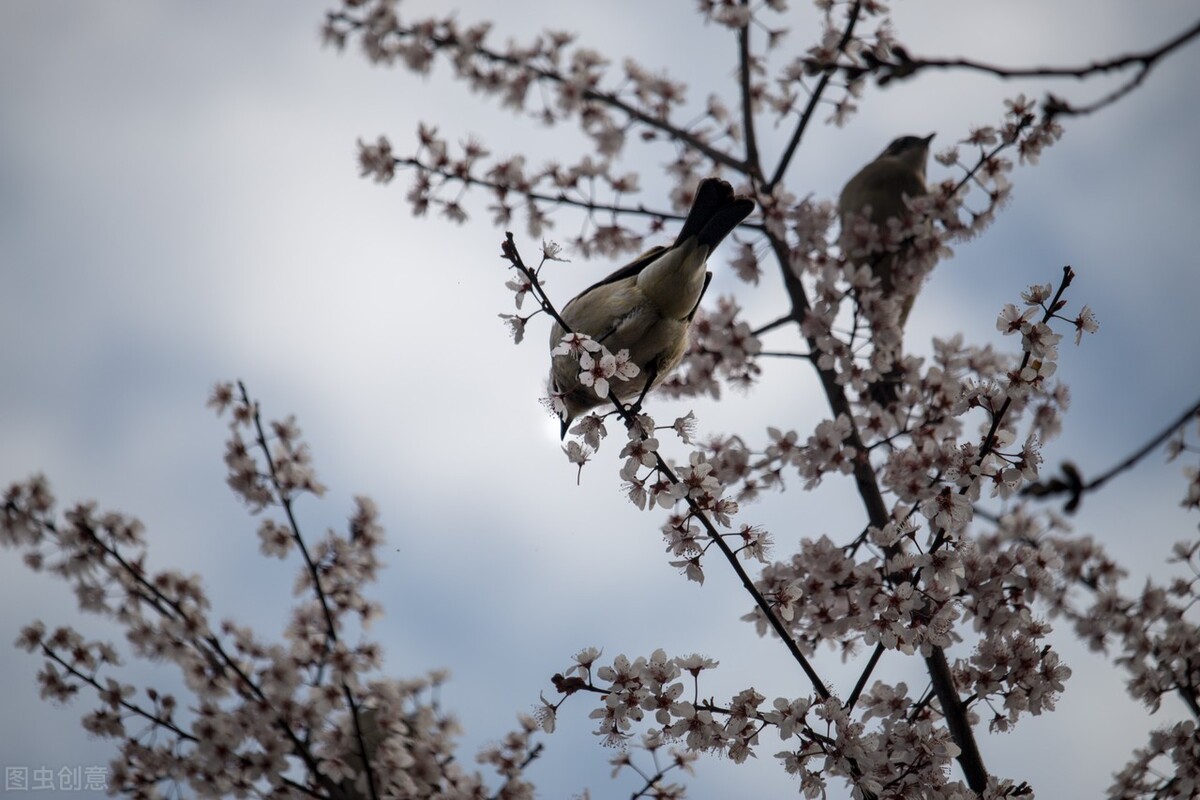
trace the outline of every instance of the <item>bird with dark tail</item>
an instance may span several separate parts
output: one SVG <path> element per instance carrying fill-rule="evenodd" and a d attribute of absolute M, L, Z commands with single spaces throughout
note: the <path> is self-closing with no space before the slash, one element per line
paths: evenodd
<path fill-rule="evenodd" d="M 930 145 L 934 134 L 925 137 L 903 136 L 892 141 L 879 156 L 866 165 L 847 182 L 839 198 L 838 207 L 841 226 L 841 242 L 843 250 L 852 261 L 867 264 L 878 281 L 883 294 L 898 301 L 898 330 L 902 332 L 915 300 L 919 282 L 915 285 L 910 281 L 902 286 L 896 275 L 900 263 L 910 255 L 905 248 L 893 252 L 877 251 L 861 253 L 858 246 L 861 232 L 859 222 L 864 220 L 879 230 L 885 229 L 891 219 L 902 220 L 909 213 L 908 202 L 926 194 L 926 168 Z M 885 408 L 896 402 L 901 376 L 898 365 L 894 365 L 887 373 L 867 388 L 867 396 Z M 902 349 L 897 342 L 897 354 Z"/>
<path fill-rule="evenodd" d="M 639 373 L 626 381 L 613 381 L 611 389 L 620 400 L 640 399 L 678 366 L 687 348 L 690 326 L 712 275 L 705 267 L 712 252 L 756 207 L 752 198 L 735 195 L 730 184 L 715 177 L 700 182 L 690 211 L 674 243 L 670 247 L 657 246 L 577 295 L 564 308 L 561 315 L 571 332 L 589 336 L 612 353 L 628 349 L 630 362 L 638 367 Z M 550 375 L 551 398 L 561 410 L 563 437 L 575 417 L 607 401 L 580 380 L 581 369 L 578 358 L 569 354 L 552 355 Z M 549 337 L 552 352 L 567 332 L 556 321 Z"/>

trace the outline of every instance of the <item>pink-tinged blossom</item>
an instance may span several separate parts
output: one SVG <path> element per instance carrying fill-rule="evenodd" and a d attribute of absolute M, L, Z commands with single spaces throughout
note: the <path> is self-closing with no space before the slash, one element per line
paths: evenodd
<path fill-rule="evenodd" d="M 590 459 L 593 454 L 593 450 L 589 447 L 585 446 L 574 440 L 571 440 L 562 448 L 570 463 L 577 465 L 580 476 L 583 467 Z"/>
<path fill-rule="evenodd" d="M 689 444 L 693 443 L 697 425 L 697 421 L 694 412 L 689 411 L 687 415 L 677 418 L 672 425 L 672 429 L 684 444 Z"/>
<path fill-rule="evenodd" d="M 629 431 L 629 440 L 620 453 L 620 457 L 627 459 L 626 470 L 635 465 L 647 467 L 654 467 L 657 463 L 657 451 L 659 447 L 658 439 L 652 437 L 647 438 L 638 430 L 634 429 Z"/>
<path fill-rule="evenodd" d="M 1085 305 L 1073 322 L 1076 330 L 1075 341 L 1076 345 L 1080 344 L 1083 334 L 1087 333 L 1091 334 L 1096 332 L 1099 328 L 1099 324 L 1097 319 L 1089 306 Z"/>
<path fill-rule="evenodd" d="M 573 435 L 581 437 L 585 445 L 595 451 L 599 450 L 600 440 L 607 437 L 607 429 L 604 423 L 604 418 L 593 413 L 578 418 L 568 431 Z"/>
<path fill-rule="evenodd" d="M 360 174 L 363 177 L 371 176 L 376 183 L 385 184 L 391 181 L 394 176 L 396 162 L 392 152 L 390 143 L 386 137 L 380 136 L 374 144 L 366 144 L 361 139 L 358 141 Z"/>
<path fill-rule="evenodd" d="M 1044 305 L 1047 300 L 1049 300 L 1053 293 L 1053 285 L 1048 283 L 1046 284 L 1034 284 L 1029 286 L 1026 290 L 1021 293 L 1021 298 L 1028 306 L 1037 307 Z"/>
<path fill-rule="evenodd" d="M 1006 304 L 999 315 L 996 325 L 997 330 L 1006 335 L 1025 331 L 1030 324 L 1030 320 L 1036 312 L 1036 306 L 1028 307 L 1023 310 L 1019 309 L 1013 304 Z"/>
<path fill-rule="evenodd" d="M 553 241 L 549 241 L 543 240 L 542 245 L 542 256 L 544 260 L 568 263 L 569 259 L 561 258 L 562 249 L 561 245 Z"/>
<path fill-rule="evenodd" d="M 291 530 L 271 519 L 265 519 L 260 523 L 258 532 L 260 539 L 260 550 L 264 555 L 277 557 L 281 559 L 287 557 L 291 550 L 294 542 Z"/>
<path fill-rule="evenodd" d="M 589 353 L 599 352 L 603 346 L 585 334 L 569 333 L 564 335 L 560 342 L 551 351 L 551 356 L 569 355 L 577 358 Z"/>
<path fill-rule="evenodd" d="M 591 388 L 600 398 L 606 398 L 609 393 L 609 379 L 617 375 L 617 359 L 611 353 L 605 352 L 598 359 L 593 357 L 591 352 L 585 351 L 580 356 L 579 360 L 580 372 L 578 378 L 581 385 Z"/>
<path fill-rule="evenodd" d="M 516 308 L 520 309 L 527 293 L 531 292 L 533 286 L 531 281 L 525 274 L 519 274 L 505 283 L 506 288 L 514 292 L 514 299 Z"/>
<path fill-rule="evenodd" d="M 933 528 L 953 534 L 963 529 L 973 516 L 973 510 L 970 500 L 962 494 L 953 490 L 948 486 L 943 488 L 936 496 L 927 500 L 921 504 L 921 512 L 930 522 Z"/>
<path fill-rule="evenodd" d="M 516 315 L 502 314 L 497 315 L 504 320 L 514 341 L 514 344 L 519 344 L 523 341 L 527 319 Z"/>

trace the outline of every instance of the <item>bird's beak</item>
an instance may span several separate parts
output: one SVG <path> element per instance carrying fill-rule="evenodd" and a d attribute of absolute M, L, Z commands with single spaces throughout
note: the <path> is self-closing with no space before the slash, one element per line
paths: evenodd
<path fill-rule="evenodd" d="M 925 146 L 928 147 L 933 139 L 937 133 L 931 133 L 926 137 L 922 140 Z"/>
<path fill-rule="evenodd" d="M 561 421 L 560 434 L 560 440 L 564 440 L 567 432 L 570 425 L 570 420 L 565 419 Z"/>

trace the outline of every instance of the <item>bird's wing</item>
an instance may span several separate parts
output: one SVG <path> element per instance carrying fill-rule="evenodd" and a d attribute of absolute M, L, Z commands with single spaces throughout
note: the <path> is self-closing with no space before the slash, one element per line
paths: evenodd
<path fill-rule="evenodd" d="M 717 178 L 707 178 L 700 183 L 692 207 L 676 240 L 672 247 L 677 247 L 692 236 L 698 236 L 700 244 L 709 246 L 709 254 L 755 207 L 754 201 L 747 197 L 735 197 L 730 183 Z M 597 288 L 638 274 L 669 248 L 656 245 L 628 264 L 620 268 L 580 293 L 579 298 Z"/>
<path fill-rule="evenodd" d="M 691 323 L 698 310 L 701 301 L 712 279 L 712 272 L 706 272 L 704 282 L 695 305 L 686 317 L 686 322 Z"/>
<path fill-rule="evenodd" d="M 620 268 L 586 289 L 577 296 L 577 300 L 597 288 L 638 274 L 667 248 L 660 245 L 651 248 L 628 264 Z"/>
<path fill-rule="evenodd" d="M 848 182 L 839 198 L 839 213 L 843 219 L 849 214 L 860 214 L 866 205 L 872 206 L 871 221 L 881 225 L 887 218 L 901 214 L 903 209 L 900 203 L 902 195 L 912 198 L 925 194 L 926 188 L 922 178 L 905 164 L 894 158 L 881 158 L 865 167 Z"/>

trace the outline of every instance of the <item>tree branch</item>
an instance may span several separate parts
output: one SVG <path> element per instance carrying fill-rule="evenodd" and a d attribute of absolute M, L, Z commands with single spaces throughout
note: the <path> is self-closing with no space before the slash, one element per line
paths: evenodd
<path fill-rule="evenodd" d="M 843 386 L 836 379 L 836 375 L 832 370 L 822 368 L 817 360 L 812 359 L 834 417 L 845 416 L 850 424 L 845 442 L 855 449 L 857 455 L 852 468 L 853 477 L 872 526 L 882 528 L 887 524 L 890 514 L 881 492 L 875 472 L 871 465 L 868 451 L 854 422 L 854 415 Z M 960 749 L 958 760 L 972 790 L 981 793 L 987 786 L 987 773 L 972 731 L 960 702 L 942 649 L 935 646 L 931 655 L 925 658 L 931 679 L 940 699 L 945 697 L 942 706 L 952 736 Z M 766 236 L 776 256 L 792 307 L 792 317 L 800 326 L 810 307 L 806 293 L 800 279 L 791 268 L 787 244 L 769 232 Z M 805 335 L 810 352 L 820 352 L 817 341 Z"/>
<path fill-rule="evenodd" d="M 539 202 L 576 208 L 586 211 L 589 215 L 599 213 L 610 213 L 614 215 L 643 216 L 658 220 L 685 221 L 686 214 L 648 208 L 642 204 L 626 205 L 615 203 L 599 203 L 592 200 L 573 197 L 563 192 L 548 194 L 520 188 L 499 181 L 482 178 L 453 169 L 427 164 L 417 157 L 392 157 L 392 163 L 396 166 L 413 168 L 419 171 L 442 178 L 446 182 L 456 181 L 465 186 L 489 189 L 501 197 L 511 194 L 520 196 L 531 202 Z M 740 226 L 761 232 L 765 227 L 759 222 L 743 222 Z"/>
<path fill-rule="evenodd" d="M 275 494 L 284 510 L 294 539 L 307 568 L 326 623 L 326 639 L 323 659 L 338 641 L 336 626 L 317 568 L 300 533 L 293 509 L 291 494 L 283 488 L 276 465 L 266 441 L 265 433 L 257 404 L 252 403 L 243 381 L 237 381 L 243 402 L 252 412 L 251 417 L 257 437 L 257 443 L 267 462 L 269 477 L 275 490 Z M 378 800 L 379 795 L 363 732 L 359 705 L 349 685 L 343 680 L 340 685 L 352 718 L 356 741 L 367 779 L 368 795 L 373 800 Z"/>
<path fill-rule="evenodd" d="M 1135 466 L 1144 458 L 1155 450 L 1175 432 L 1182 427 L 1192 418 L 1200 414 L 1200 401 L 1197 401 L 1159 433 L 1134 453 L 1093 480 L 1084 483 L 1078 469 L 1070 462 L 1064 462 L 1061 468 L 1063 477 L 1057 477 L 1031 484 L 1023 488 L 1021 494 L 1038 498 L 1046 498 L 1064 494 L 1069 495 L 1065 510 L 1071 514 L 1077 509 L 1084 494 L 1098 490 L 1111 479 Z"/>
<path fill-rule="evenodd" d="M 1023 77 L 1051 78 L 1064 77 L 1083 78 L 1118 70 L 1134 65 L 1149 67 L 1200 34 L 1200 20 L 1194 25 L 1156 48 L 1138 53 L 1128 54 L 1077 66 L 1051 66 L 1007 67 L 964 58 L 940 58 L 912 57 L 902 48 L 893 48 L 894 60 L 889 61 L 871 57 L 867 67 L 853 63 L 821 62 L 809 59 L 807 65 L 815 69 L 847 72 L 854 79 L 866 72 L 877 72 L 881 81 L 910 78 L 925 69 L 961 69 L 988 74 L 1005 79 Z"/>
<path fill-rule="evenodd" d="M 866 683 L 879 661 L 885 649 L 883 643 L 878 643 L 869 659 L 868 663 L 864 669 L 850 695 L 845 702 L 845 707 L 847 710 L 851 709 L 855 706 L 865 687 Z"/>
<path fill-rule="evenodd" d="M 811 94 L 804 110 L 771 179 L 763 188 L 764 193 L 769 194 L 782 179 L 822 96 L 833 74 L 827 70 L 821 77 Z M 837 47 L 839 52 L 843 52 L 852 38 L 854 29 L 860 17 L 862 0 L 855 0 L 853 7 L 849 10 L 847 23 Z"/>
<path fill-rule="evenodd" d="M 851 81 L 869 73 L 876 74 L 878 85 L 883 86 L 892 81 L 909 79 L 920 72 L 931 69 L 947 70 L 958 69 L 986 74 L 1004 79 L 1023 78 L 1075 78 L 1080 80 L 1136 66 L 1137 70 L 1134 76 L 1115 90 L 1092 104 L 1076 107 L 1051 94 L 1043 104 L 1047 116 L 1089 114 L 1118 100 L 1141 84 L 1160 60 L 1200 35 L 1200 20 L 1191 27 L 1156 48 L 1077 66 L 1056 66 L 1008 67 L 962 58 L 932 58 L 912 57 L 901 47 L 893 48 L 891 61 L 880 59 L 871 54 L 864 56 L 865 63 L 833 61 L 825 62 L 809 59 L 805 63 L 811 69 L 821 71 L 825 76 L 842 72 Z"/>
<path fill-rule="evenodd" d="M 748 172 L 746 163 L 723 151 L 716 148 L 689 132 L 636 107 L 614 93 L 583 86 L 578 93 L 580 97 L 606 105 L 624 114 L 629 118 L 663 134 L 703 154 L 714 162 L 743 173 Z M 535 66 L 520 58 L 502 53 L 484 46 L 480 43 L 473 47 L 469 53 L 495 64 L 501 64 L 524 72 L 538 79 L 561 85 L 569 83 L 568 79 L 553 70 Z M 436 48 L 462 51 L 458 41 L 434 33 L 422 32 L 415 28 L 405 28 L 397 24 L 389 33 L 400 38 L 407 37 L 427 41 Z M 344 22 L 356 31 L 368 28 L 368 23 L 354 18 L 343 12 L 329 12 L 326 19 L 330 22 Z"/>
<path fill-rule="evenodd" d="M 693 516 L 697 519 L 721 552 L 785 646 L 811 682 L 816 693 L 823 699 L 829 699 L 830 693 L 789 632 L 773 611 L 769 603 L 755 585 L 732 550 L 703 510 L 691 496 L 684 497 Z M 573 332 L 541 288 L 536 273 L 524 263 L 515 244 L 512 233 L 508 233 L 502 248 L 503 256 L 529 280 L 542 307 L 568 334 Z M 615 410 L 628 428 L 632 429 L 638 425 L 637 416 L 639 409 L 629 408 L 610 392 L 609 399 Z M 655 469 L 674 485 L 680 484 L 680 479 L 656 450 L 654 454 L 656 462 Z"/>
<path fill-rule="evenodd" d="M 750 52 L 749 31 L 749 21 L 738 30 L 739 60 L 739 76 L 742 107 L 743 132 L 746 140 L 746 163 L 749 175 L 754 182 L 760 184 L 763 179 L 754 124 L 752 87 L 751 89 L 752 56 Z M 743 7 L 749 7 L 749 0 L 740 0 Z"/>

